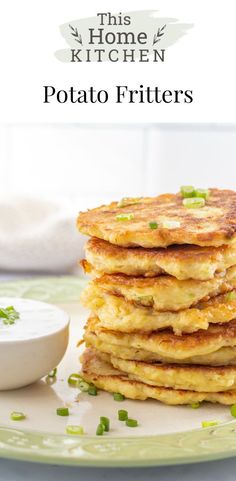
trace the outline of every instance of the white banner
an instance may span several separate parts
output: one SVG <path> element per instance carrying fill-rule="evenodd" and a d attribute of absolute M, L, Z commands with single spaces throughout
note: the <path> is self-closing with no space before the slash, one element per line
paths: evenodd
<path fill-rule="evenodd" d="M 187 0 L 136 0 L 135 6 L 133 0 L 89 0 L 85 2 L 57 0 L 7 0 L 2 7 L 0 22 L 1 50 L 1 75 L 0 80 L 1 98 L 0 121 L 5 122 L 27 122 L 35 121 L 103 123 L 119 122 L 236 122 L 235 72 L 235 2 L 228 0 L 224 3 L 212 0 L 195 2 Z"/>

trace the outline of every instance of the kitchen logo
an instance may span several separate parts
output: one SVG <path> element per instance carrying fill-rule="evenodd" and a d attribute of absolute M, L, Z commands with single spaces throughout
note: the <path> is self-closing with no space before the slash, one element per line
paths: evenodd
<path fill-rule="evenodd" d="M 193 25 L 180 23 L 178 19 L 166 17 L 160 17 L 157 11 L 146 10 L 114 14 L 110 12 L 100 12 L 94 17 L 80 19 L 68 22 L 60 27 L 60 31 L 70 48 L 57 51 L 55 54 L 57 59 L 63 62 L 69 62 L 73 63 L 84 62 L 166 62 L 166 50 L 184 36 Z"/>

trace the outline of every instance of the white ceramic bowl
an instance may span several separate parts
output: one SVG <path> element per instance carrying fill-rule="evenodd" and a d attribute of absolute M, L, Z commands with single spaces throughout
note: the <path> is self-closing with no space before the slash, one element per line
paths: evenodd
<path fill-rule="evenodd" d="M 68 343 L 69 329 L 69 317 L 67 313 L 55 306 L 42 302 L 27 299 L 13 298 L 0 298 L 0 307 L 13 306 L 20 314 L 20 318 L 16 320 L 14 324 L 10 325 L 5 325 L 0 317 L 0 364 L 1 368 L 0 381 L 0 390 L 8 390 L 22 387 L 30 384 L 38 380 L 49 373 L 52 369 L 56 367 L 63 357 L 65 353 Z"/>

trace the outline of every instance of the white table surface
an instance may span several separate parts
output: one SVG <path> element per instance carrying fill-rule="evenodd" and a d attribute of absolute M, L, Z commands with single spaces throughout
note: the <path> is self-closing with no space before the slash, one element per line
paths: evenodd
<path fill-rule="evenodd" d="M 30 463 L 4 460 L 0 459 L 0 481 L 61 481 L 95 481 L 157 481 L 223 481 L 234 481 L 236 470 L 236 457 L 232 459 L 205 463 L 157 468 L 113 469 L 67 467 L 43 465 Z"/>
<path fill-rule="evenodd" d="M 22 462 L 17 461 L 0 459 L 0 481 L 77 481 L 142 481 L 204 481 L 235 481 L 236 474 L 236 457 L 226 460 L 186 465 L 155 468 L 136 468 L 124 469 L 118 468 L 114 469 L 108 468 L 90 468 L 68 467 Z M 0 273 L 0 282 L 38 276 L 37 274 L 26 274 Z"/>

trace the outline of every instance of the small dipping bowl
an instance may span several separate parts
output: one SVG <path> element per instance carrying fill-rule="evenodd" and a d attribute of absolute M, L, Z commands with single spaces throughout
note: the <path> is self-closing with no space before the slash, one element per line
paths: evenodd
<path fill-rule="evenodd" d="M 49 372 L 56 367 L 63 357 L 67 349 L 69 333 L 69 317 L 67 313 L 55 306 L 43 302 L 27 299 L 2 297 L 0 300 L 0 308 L 9 306 L 13 306 L 20 315 L 19 319 L 16 319 L 15 323 L 10 325 L 6 325 L 0 317 L 0 390 L 7 390 L 19 388 L 33 383 L 49 373 Z"/>

